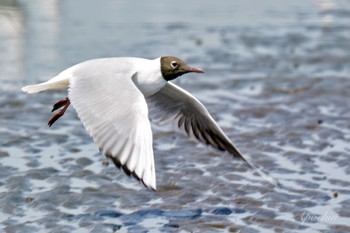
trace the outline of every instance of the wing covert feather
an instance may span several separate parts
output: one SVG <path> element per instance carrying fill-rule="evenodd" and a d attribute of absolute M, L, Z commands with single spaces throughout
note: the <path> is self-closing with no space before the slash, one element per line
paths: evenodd
<path fill-rule="evenodd" d="M 114 162 L 116 166 L 123 169 L 128 175 L 132 175 L 143 182 L 146 187 L 156 190 L 156 181 L 154 159 L 152 144 L 152 133 L 148 115 L 148 109 L 147 104 L 143 95 L 132 81 L 132 76 L 138 74 L 133 72 L 128 73 L 115 71 L 112 76 L 110 73 L 96 75 L 85 71 L 82 73 L 74 74 L 70 81 L 69 96 L 71 102 L 83 124 L 91 136 L 102 152 Z M 97 68 L 93 70 L 101 70 L 101 67 Z"/>

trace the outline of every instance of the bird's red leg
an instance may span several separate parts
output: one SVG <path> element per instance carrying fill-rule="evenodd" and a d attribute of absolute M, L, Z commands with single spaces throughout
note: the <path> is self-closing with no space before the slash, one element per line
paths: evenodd
<path fill-rule="evenodd" d="M 62 107 L 63 107 L 60 111 L 55 114 L 48 122 L 49 127 L 51 127 L 54 122 L 58 120 L 61 116 L 63 116 L 66 110 L 69 106 L 70 105 L 70 101 L 68 97 L 66 99 L 58 101 L 58 102 L 53 105 L 53 107 L 52 112 L 53 112 L 58 109 Z"/>
<path fill-rule="evenodd" d="M 66 105 L 67 101 L 69 101 L 68 97 L 64 99 L 59 101 L 53 105 L 53 107 L 51 111 L 52 112 L 53 112 L 62 107 Z"/>

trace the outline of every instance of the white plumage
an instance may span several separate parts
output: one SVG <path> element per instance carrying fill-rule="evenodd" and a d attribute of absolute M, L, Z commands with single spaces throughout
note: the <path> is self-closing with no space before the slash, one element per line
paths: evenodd
<path fill-rule="evenodd" d="M 278 183 L 258 169 L 238 151 L 210 115 L 204 106 L 194 97 L 183 89 L 168 81 L 188 72 L 203 73 L 201 69 L 190 67 L 176 57 L 163 57 L 152 60 L 137 58 L 107 58 L 91 60 L 78 64 L 68 69 L 46 82 L 35 85 L 23 87 L 22 91 L 29 93 L 35 93 L 46 90 L 55 89 L 68 89 L 68 98 L 55 104 L 53 111 L 65 105 L 56 118 L 49 121 L 50 126 L 63 115 L 70 103 L 75 109 L 85 128 L 103 153 L 128 174 L 133 176 L 142 181 L 144 185 L 154 190 L 156 189 L 156 181 L 152 134 L 148 111 L 148 104 L 156 120 L 173 120 L 176 126 L 188 135 L 193 137 L 199 141 L 223 151 L 227 151 L 235 157 L 242 159 L 252 167 L 265 179 L 271 183 L 276 184 Z"/>

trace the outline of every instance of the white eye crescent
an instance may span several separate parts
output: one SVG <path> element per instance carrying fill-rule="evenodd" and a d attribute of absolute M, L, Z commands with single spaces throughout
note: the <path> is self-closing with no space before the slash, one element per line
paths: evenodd
<path fill-rule="evenodd" d="M 172 61 L 171 64 L 172 68 L 175 68 L 173 69 L 177 68 L 178 64 L 177 61 Z"/>

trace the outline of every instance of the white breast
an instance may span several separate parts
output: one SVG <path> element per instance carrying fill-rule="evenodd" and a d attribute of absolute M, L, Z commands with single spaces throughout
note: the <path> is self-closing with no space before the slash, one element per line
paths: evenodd
<path fill-rule="evenodd" d="M 166 81 L 163 77 L 160 68 L 160 58 L 156 58 L 158 59 L 150 60 L 144 59 L 135 61 L 135 67 L 137 71 L 137 75 L 133 77 L 133 80 L 136 85 L 144 95 L 146 97 L 147 97 L 157 92 L 166 85 Z"/>

